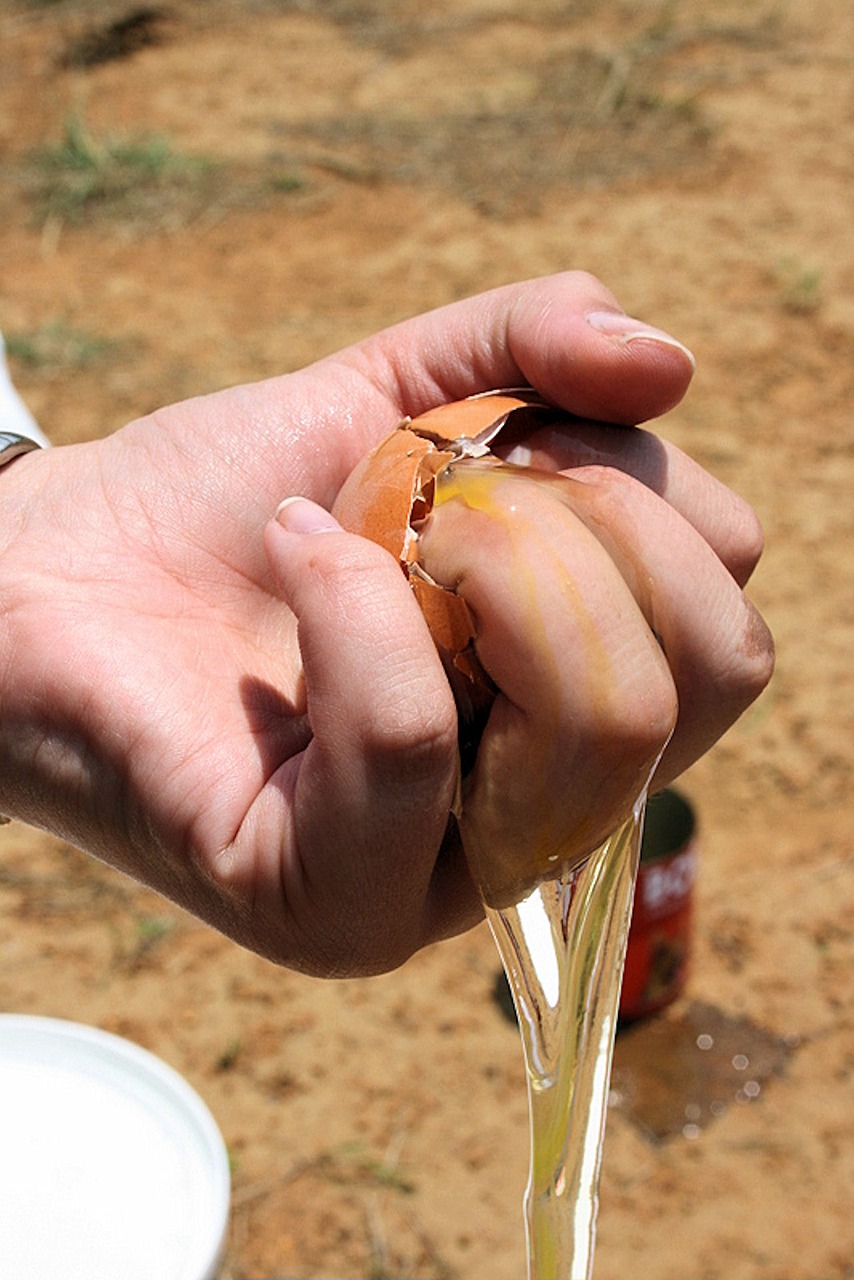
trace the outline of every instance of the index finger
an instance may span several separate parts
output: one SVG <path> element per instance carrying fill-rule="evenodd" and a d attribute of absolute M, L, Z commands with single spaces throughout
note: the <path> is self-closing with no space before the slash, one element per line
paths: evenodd
<path fill-rule="evenodd" d="M 394 968 L 427 940 L 425 934 L 436 921 L 433 887 L 438 855 L 456 789 L 458 765 L 456 709 L 435 646 L 398 562 L 377 544 L 344 531 L 331 516 L 313 504 L 297 500 L 266 527 L 267 550 L 279 590 L 297 618 L 312 741 L 268 779 L 238 837 L 243 864 L 263 865 L 272 886 L 282 894 L 282 910 L 303 939 L 296 951 L 303 966 L 331 977 Z M 293 964 L 292 941 L 280 931 L 284 962 Z M 476 907 L 470 885 L 469 922 Z"/>

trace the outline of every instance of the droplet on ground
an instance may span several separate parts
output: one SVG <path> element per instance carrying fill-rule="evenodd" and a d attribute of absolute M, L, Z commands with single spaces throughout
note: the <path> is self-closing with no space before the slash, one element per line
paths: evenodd
<path fill-rule="evenodd" d="M 714 1119 L 724 1114 L 730 1105 L 754 1101 L 762 1096 L 764 1083 L 781 1072 L 793 1051 L 795 1043 L 743 1018 L 734 1017 L 709 1004 L 692 1002 L 623 1029 L 616 1040 L 610 1106 L 628 1117 L 649 1141 L 658 1143 L 676 1136 L 695 1138 Z M 745 1072 L 749 1066 L 749 1079 L 745 1082 Z"/>

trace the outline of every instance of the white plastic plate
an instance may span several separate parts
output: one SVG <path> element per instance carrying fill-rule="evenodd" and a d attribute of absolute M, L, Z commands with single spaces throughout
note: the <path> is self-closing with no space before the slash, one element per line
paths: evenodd
<path fill-rule="evenodd" d="M 223 1139 L 209 1111 L 185 1080 L 158 1058 L 130 1042 L 103 1031 L 62 1020 L 0 1014 L 0 1277 L 52 1280 L 214 1280 L 226 1235 L 230 1195 L 229 1163 Z"/>

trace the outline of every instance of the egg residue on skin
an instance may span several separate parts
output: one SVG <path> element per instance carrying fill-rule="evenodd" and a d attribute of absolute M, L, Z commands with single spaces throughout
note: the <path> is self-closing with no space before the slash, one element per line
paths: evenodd
<path fill-rule="evenodd" d="M 332 512 L 344 527 L 377 543 L 399 560 L 421 608 L 444 665 L 457 704 L 462 776 L 472 768 L 481 731 L 496 692 L 476 653 L 474 619 L 464 598 L 429 576 L 419 560 L 417 527 L 430 515 L 443 485 L 437 489 L 437 478 L 446 476 L 453 464 L 472 458 L 492 458 L 488 446 L 512 417 L 533 411 L 538 416 L 563 416 L 533 392 L 523 389 L 475 396 L 430 410 L 413 420 L 407 419 L 358 464 L 338 495 Z"/>
<path fill-rule="evenodd" d="M 572 511 L 569 479 L 502 462 L 489 448 L 501 431 L 518 425 L 569 424 L 573 420 L 529 391 L 491 393 L 448 405 L 403 423 L 359 463 L 340 493 L 332 512 L 345 528 L 373 539 L 398 560 L 420 604 L 448 676 L 458 709 L 461 779 L 457 821 L 470 868 L 487 904 L 500 908 L 515 903 L 543 881 L 575 867 L 628 815 L 653 762 L 645 745 L 624 755 L 614 749 L 624 701 L 637 698 L 635 676 L 623 677 L 599 635 L 604 621 L 621 636 L 636 637 L 638 613 L 622 579 L 596 539 Z M 599 742 L 584 723 L 575 724 L 576 707 L 592 706 Z M 664 661 L 650 636 L 649 669 L 655 677 Z M 575 588 L 574 576 L 592 563 L 583 596 Z"/>

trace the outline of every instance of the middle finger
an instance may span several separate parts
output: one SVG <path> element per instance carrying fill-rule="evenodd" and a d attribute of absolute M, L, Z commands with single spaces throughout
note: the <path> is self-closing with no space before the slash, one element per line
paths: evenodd
<path fill-rule="evenodd" d="M 762 551 L 762 531 L 754 512 L 744 501 L 673 444 L 642 428 L 601 423 L 580 419 L 571 420 L 564 413 L 559 423 L 551 422 L 525 434 L 508 423 L 492 446 L 495 453 L 511 462 L 546 471 L 570 472 L 580 467 L 604 466 L 632 477 L 661 497 L 693 526 L 708 543 L 741 587 L 745 585 Z"/>

